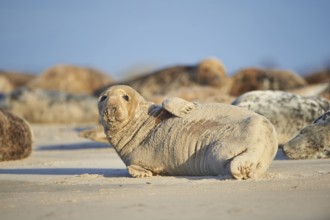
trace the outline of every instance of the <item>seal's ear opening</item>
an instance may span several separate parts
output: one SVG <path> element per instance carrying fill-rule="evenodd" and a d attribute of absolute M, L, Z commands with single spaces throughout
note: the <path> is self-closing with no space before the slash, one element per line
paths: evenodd
<path fill-rule="evenodd" d="M 99 102 L 103 102 L 107 97 L 106 95 L 102 95 L 99 99 Z"/>
<path fill-rule="evenodd" d="M 121 97 L 127 101 L 129 101 L 129 99 L 130 99 L 128 95 L 124 95 Z"/>

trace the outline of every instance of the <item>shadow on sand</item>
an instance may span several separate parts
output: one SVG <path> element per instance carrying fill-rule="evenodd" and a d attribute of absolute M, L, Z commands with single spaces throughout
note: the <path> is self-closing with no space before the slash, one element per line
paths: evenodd
<path fill-rule="evenodd" d="M 65 150 L 75 150 L 94 149 L 98 149 L 107 148 L 111 148 L 111 146 L 107 144 L 96 142 L 81 142 L 83 143 L 67 144 L 54 145 L 40 146 L 36 147 L 36 149 L 34 150 L 41 151 L 48 151 Z"/>
<path fill-rule="evenodd" d="M 74 175 L 91 174 L 95 174 L 102 175 L 105 177 L 129 177 L 129 175 L 127 171 L 127 169 L 118 169 L 96 168 L 22 168 L 20 169 L 0 169 L 0 174 L 27 175 Z"/>
<path fill-rule="evenodd" d="M 278 148 L 277 154 L 276 155 L 274 159 L 275 160 L 289 160 L 289 159 L 285 154 L 282 148 Z"/>

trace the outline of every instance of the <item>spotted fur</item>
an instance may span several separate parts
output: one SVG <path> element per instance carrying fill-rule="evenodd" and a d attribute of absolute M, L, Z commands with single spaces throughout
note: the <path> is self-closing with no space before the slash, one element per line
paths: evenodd
<path fill-rule="evenodd" d="M 289 158 L 296 159 L 311 159 L 330 158 L 330 110 L 329 110 L 318 118 L 311 124 L 302 129 L 299 134 L 292 139 L 287 143 L 283 145 L 283 149 L 286 154 Z"/>
<path fill-rule="evenodd" d="M 306 97 L 282 91 L 252 91 L 244 94 L 236 99 L 232 104 L 255 112 L 266 117 L 266 118 L 270 120 L 275 127 L 278 134 L 279 142 L 280 144 L 284 144 L 297 134 L 303 128 L 311 123 L 322 114 L 330 109 L 330 101 L 328 100 L 317 97 Z"/>

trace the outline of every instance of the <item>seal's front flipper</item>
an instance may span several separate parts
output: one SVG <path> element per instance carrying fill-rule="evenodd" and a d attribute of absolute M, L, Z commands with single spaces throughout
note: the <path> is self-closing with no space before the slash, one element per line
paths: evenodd
<path fill-rule="evenodd" d="M 172 97 L 174 98 L 169 98 L 164 100 L 162 103 L 162 107 L 169 112 L 174 115 L 178 117 L 182 117 L 190 112 L 190 111 L 194 109 L 196 105 L 193 103 L 177 97 Z"/>

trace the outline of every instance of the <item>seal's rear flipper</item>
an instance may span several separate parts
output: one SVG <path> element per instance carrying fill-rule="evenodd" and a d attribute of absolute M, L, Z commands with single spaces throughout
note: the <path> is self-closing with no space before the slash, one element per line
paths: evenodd
<path fill-rule="evenodd" d="M 192 110 L 194 109 L 196 105 L 193 103 L 177 97 L 175 97 L 166 99 L 162 102 L 162 106 L 165 110 L 178 117 L 182 117 L 187 114 Z"/>

